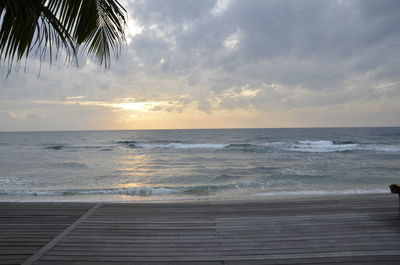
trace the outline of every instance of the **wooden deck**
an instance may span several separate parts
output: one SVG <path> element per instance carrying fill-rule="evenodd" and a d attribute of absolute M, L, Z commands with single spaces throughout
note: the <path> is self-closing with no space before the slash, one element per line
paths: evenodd
<path fill-rule="evenodd" d="M 68 203 L 0 203 L 0 264 L 30 264 L 41 265 L 58 264 L 122 265 L 129 264 L 154 265 L 166 264 L 195 265 L 208 265 L 313 264 L 400 264 L 400 225 L 399 204 L 397 196 L 389 194 L 383 195 L 363 195 L 319 197 L 276 201 L 217 202 L 149 204 L 144 203 L 138 204 L 133 203 L 119 204 L 106 203 L 100 204 Z"/>

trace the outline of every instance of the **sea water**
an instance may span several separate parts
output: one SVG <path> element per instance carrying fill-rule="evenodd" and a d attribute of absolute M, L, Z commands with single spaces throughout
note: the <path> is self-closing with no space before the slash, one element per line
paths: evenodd
<path fill-rule="evenodd" d="M 379 128 L 319 128 L 297 129 L 242 129 L 107 131 L 28 132 L 0 132 L 0 201 L 159 201 L 241 199 L 253 197 L 308 195 L 319 194 L 347 194 L 388 192 L 388 184 L 400 182 L 400 128 Z"/>

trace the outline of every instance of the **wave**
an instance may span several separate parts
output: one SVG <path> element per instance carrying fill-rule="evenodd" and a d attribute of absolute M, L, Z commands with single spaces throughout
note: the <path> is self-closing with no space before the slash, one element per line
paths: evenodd
<path fill-rule="evenodd" d="M 357 144 L 357 142 L 353 141 L 332 141 L 334 145 L 335 144 L 339 145 L 348 144 Z"/>
<path fill-rule="evenodd" d="M 359 151 L 393 152 L 400 152 L 400 146 L 396 145 L 362 145 L 353 141 L 337 141 L 321 140 L 313 141 L 305 140 L 307 141 L 287 142 L 277 142 L 255 143 L 233 143 L 229 144 L 225 143 L 185 143 L 173 142 L 159 143 L 155 142 L 149 143 L 126 143 L 127 146 L 131 148 L 158 149 L 224 149 L 228 151 L 259 152 L 267 152 L 283 150 L 297 152 L 320 153 L 338 152 Z"/>
<path fill-rule="evenodd" d="M 220 185 L 193 186 L 191 187 L 149 187 L 127 188 L 97 189 L 81 189 L 59 190 L 0 190 L 0 196 L 38 197 L 60 197 L 94 195 L 118 195 L 144 197 L 156 196 L 161 197 L 174 195 L 189 196 L 205 196 L 213 194 L 219 191 L 230 189 L 240 190 L 243 188 L 252 188 L 259 187 L 259 183 L 250 181 L 236 184 Z M 365 194 L 374 194 L 387 193 L 387 189 L 348 189 L 346 190 L 276 190 L 266 191 L 251 193 L 247 193 L 247 196 L 283 196 L 306 195 L 316 195 Z"/>
<path fill-rule="evenodd" d="M 151 149 L 157 148 L 174 149 L 219 149 L 224 148 L 229 145 L 227 144 L 214 144 L 210 143 L 194 144 L 187 144 L 171 142 L 172 143 L 152 144 L 137 144 L 136 146 L 140 148 Z"/>
<path fill-rule="evenodd" d="M 89 149 L 95 150 L 99 148 L 102 152 L 104 149 L 108 149 L 109 148 L 105 146 L 91 145 L 77 145 L 59 144 L 56 144 L 52 145 L 47 145 L 43 147 L 44 149 L 55 150 L 66 150 L 64 149 L 70 150 Z"/>
<path fill-rule="evenodd" d="M 102 149 L 98 150 L 100 151 L 113 151 L 113 149 L 111 148 L 104 148 Z"/>
<path fill-rule="evenodd" d="M 263 144 L 252 144 L 244 143 L 242 144 L 229 144 L 226 148 L 226 149 L 231 150 L 247 152 L 262 152 L 269 151 L 271 147 Z"/>
<path fill-rule="evenodd" d="M 168 195 L 179 192 L 178 190 L 171 188 L 142 187 L 136 188 L 121 188 L 99 189 L 79 189 L 57 190 L 0 190 L 0 195 L 19 196 L 62 196 L 85 195 L 126 195 L 135 196 Z"/>
<path fill-rule="evenodd" d="M 231 181 L 237 179 L 241 178 L 239 177 L 241 176 L 237 176 L 225 174 L 220 174 L 222 175 L 219 175 L 215 177 L 210 181 L 215 182 L 224 182 Z"/>
<path fill-rule="evenodd" d="M 266 147 L 262 145 L 250 144 L 240 144 L 210 143 L 186 143 L 170 142 L 168 143 L 146 143 L 136 144 L 130 147 L 136 148 L 153 149 L 225 149 L 229 150 L 250 151 L 258 151 Z"/>
<path fill-rule="evenodd" d="M 239 148 L 243 149 L 248 148 L 253 148 L 258 146 L 260 145 L 251 144 L 243 143 L 241 144 L 229 144 L 228 147 L 231 148 Z"/>
<path fill-rule="evenodd" d="M 173 141 L 157 140 L 150 142 L 139 142 L 131 140 L 114 141 L 114 143 L 121 144 L 134 149 L 138 148 L 149 149 L 208 149 L 213 150 L 224 149 L 228 151 L 255 152 L 278 152 L 282 150 L 294 152 L 315 153 L 345 152 L 354 151 L 364 151 L 379 152 L 400 153 L 400 145 L 376 144 L 364 144 L 353 141 L 321 140 L 306 140 L 294 142 L 289 141 L 253 143 L 185 143 L 178 141 Z M 44 149 L 55 150 L 67 150 L 90 149 L 102 151 L 113 151 L 113 149 L 108 146 L 74 145 L 62 144 L 55 144 L 44 146 Z"/>
<path fill-rule="evenodd" d="M 124 144 L 128 145 L 138 143 L 136 141 L 128 140 L 124 141 L 117 141 L 116 143 L 120 144 Z"/>
<path fill-rule="evenodd" d="M 187 143 L 173 142 L 159 143 L 155 141 L 151 143 L 137 143 L 133 144 L 133 143 L 126 144 L 128 147 L 133 148 L 156 149 L 227 149 L 231 150 L 250 151 L 257 151 L 266 149 L 267 146 L 263 144 L 241 144 L 233 143 L 235 144 L 217 143 Z"/>
<path fill-rule="evenodd" d="M 125 145 L 130 148 L 139 148 L 136 145 L 137 142 L 132 140 L 125 140 L 123 141 L 119 141 L 115 142 L 118 144 L 122 144 Z"/>
<path fill-rule="evenodd" d="M 221 191 L 228 190 L 239 190 L 249 188 L 258 188 L 263 187 L 261 184 L 255 181 L 245 181 L 241 182 L 233 183 L 229 184 L 209 185 L 191 186 L 182 188 L 181 193 L 185 195 L 193 195 L 202 196 L 207 195 L 214 194 Z"/>
<path fill-rule="evenodd" d="M 48 145 L 43 148 L 46 149 L 50 149 L 54 150 L 69 149 L 69 150 L 76 149 L 99 149 L 104 148 L 104 146 L 100 146 L 82 145 L 75 145 L 61 144 L 58 144 L 54 145 Z"/>
<path fill-rule="evenodd" d="M 122 141 L 118 141 L 115 143 L 120 144 L 122 144 L 130 148 L 140 148 L 135 144 L 138 142 L 131 140 L 126 140 Z"/>
<path fill-rule="evenodd" d="M 244 181 L 230 184 L 212 185 L 183 186 L 177 187 L 151 187 L 147 186 L 127 188 L 117 188 L 95 189 L 77 189 L 55 190 L 0 190 L 0 196 L 59 196 L 94 195 L 118 195 L 141 196 L 161 196 L 177 194 L 184 195 L 206 195 L 220 191 L 230 189 L 235 189 L 261 187 L 260 183 L 253 181 Z"/>
<path fill-rule="evenodd" d="M 153 143 L 160 143 L 158 144 L 166 143 L 164 144 L 173 143 L 183 143 L 182 141 L 176 140 L 154 140 Z"/>
<path fill-rule="evenodd" d="M 350 195 L 355 194 L 376 194 L 387 193 L 387 189 L 350 189 L 346 190 L 311 190 L 289 191 L 276 191 L 264 192 L 255 194 L 255 196 L 278 196 L 299 195 Z"/>
<path fill-rule="evenodd" d="M 66 147 L 65 145 L 53 145 L 45 147 L 45 149 L 60 150 Z"/>
<path fill-rule="evenodd" d="M 123 141 L 118 141 L 115 143 L 122 144 L 123 144 L 130 148 L 134 148 L 155 149 L 219 149 L 228 146 L 227 144 L 223 144 L 203 143 L 184 143 L 180 141 L 156 140 L 149 142 L 144 142 L 140 143 L 136 141 L 130 140 L 125 140 Z"/>
<path fill-rule="evenodd" d="M 316 141 L 299 141 L 293 144 L 286 148 L 285 149 L 289 151 L 304 152 L 318 153 L 335 152 L 341 152 L 355 150 L 359 147 L 359 144 L 351 143 L 338 144 L 332 141 L 320 140 Z"/>
<path fill-rule="evenodd" d="M 316 141 L 299 141 L 295 143 L 290 144 L 284 148 L 285 150 L 299 152 L 321 153 L 336 152 L 361 151 L 385 152 L 396 153 L 400 152 L 400 145 L 390 145 L 368 144 L 363 144 L 357 143 L 353 141 L 335 141 L 320 140 Z M 275 145 L 275 147 L 279 147 L 279 145 Z"/>
<path fill-rule="evenodd" d="M 373 151 L 380 152 L 384 152 L 395 153 L 400 152 L 400 145 L 377 145 L 373 144 L 375 145 L 369 145 L 360 147 L 360 150 Z"/>
<path fill-rule="evenodd" d="M 88 166 L 82 163 L 74 162 L 62 162 L 58 163 L 54 163 L 50 164 L 50 166 L 58 168 L 63 168 L 80 169 L 87 169 L 88 167 Z"/>

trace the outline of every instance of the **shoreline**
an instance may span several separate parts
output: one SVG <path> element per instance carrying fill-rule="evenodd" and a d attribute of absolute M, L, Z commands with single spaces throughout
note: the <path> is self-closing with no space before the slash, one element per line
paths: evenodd
<path fill-rule="evenodd" d="M 116 194 L 107 196 L 99 195 L 77 195 L 51 196 L 35 196 L 25 197 L 7 198 L 3 200 L 0 197 L 0 203 L 13 202 L 28 202 L 37 203 L 41 202 L 80 203 L 163 203 L 208 202 L 212 202 L 253 201 L 274 201 L 296 199 L 310 199 L 339 196 L 368 196 L 390 194 L 390 191 L 385 189 L 378 189 L 374 190 L 357 192 L 338 191 L 290 192 L 281 192 L 261 193 L 250 195 L 242 195 L 244 194 L 227 196 L 203 196 L 195 197 L 193 196 L 190 198 L 182 196 L 178 197 L 168 196 L 133 196 Z M 103 199 L 100 197 L 108 197 L 108 199 Z"/>

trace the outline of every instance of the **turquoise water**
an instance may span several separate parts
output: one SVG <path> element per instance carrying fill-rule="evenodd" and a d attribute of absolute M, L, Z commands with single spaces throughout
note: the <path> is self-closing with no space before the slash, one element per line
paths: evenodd
<path fill-rule="evenodd" d="M 230 199 L 284 195 L 291 195 L 374 193 L 387 192 L 389 183 L 400 183 L 400 127 L 390 128 L 255 129 L 112 131 L 42 132 L 0 132 L 0 201 L 136 201 Z"/>

